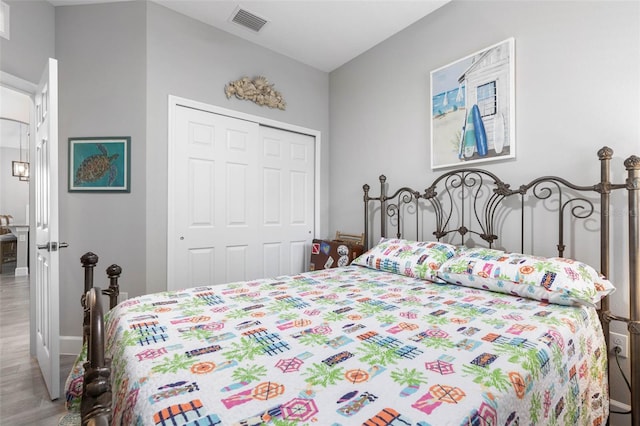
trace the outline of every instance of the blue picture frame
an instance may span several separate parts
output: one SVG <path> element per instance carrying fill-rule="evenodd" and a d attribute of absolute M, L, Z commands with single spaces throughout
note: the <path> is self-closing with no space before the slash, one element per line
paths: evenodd
<path fill-rule="evenodd" d="M 130 192 L 130 173 L 131 169 L 130 156 L 131 137 L 75 137 L 69 138 L 69 163 L 68 186 L 69 192 Z"/>

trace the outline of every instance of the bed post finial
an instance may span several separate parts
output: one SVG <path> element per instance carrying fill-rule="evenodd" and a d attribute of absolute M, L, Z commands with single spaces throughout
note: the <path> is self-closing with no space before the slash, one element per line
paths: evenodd
<path fill-rule="evenodd" d="M 110 281 L 109 288 L 102 291 L 102 293 L 109 296 L 110 302 L 110 309 L 112 309 L 117 305 L 117 301 L 119 294 L 119 288 L 118 279 L 121 275 L 122 269 L 121 267 L 115 264 L 113 264 L 107 268 L 106 271 Z"/>
<path fill-rule="evenodd" d="M 598 158 L 601 160 L 609 160 L 611 159 L 613 155 L 613 151 L 610 147 L 606 146 L 605 146 L 599 150 L 597 154 L 598 154 Z"/>
<path fill-rule="evenodd" d="M 87 341 L 89 333 L 90 322 L 88 305 L 86 303 L 86 296 L 88 292 L 93 286 L 93 276 L 94 268 L 98 262 L 98 256 L 92 252 L 86 252 L 80 259 L 84 272 L 84 291 L 80 299 L 80 302 L 84 312 L 83 325 L 83 343 Z"/>
<path fill-rule="evenodd" d="M 386 232 L 386 210 L 387 212 L 386 203 L 385 184 L 387 179 L 385 175 L 379 175 L 380 186 L 381 216 L 381 233 L 380 237 L 386 237 L 387 233 Z"/>
<path fill-rule="evenodd" d="M 99 258 L 95 253 L 91 252 L 86 252 L 80 259 L 83 266 L 89 266 L 94 265 L 98 263 Z"/>
<path fill-rule="evenodd" d="M 84 293 L 88 292 L 93 286 L 93 269 L 98 262 L 99 258 L 96 254 L 91 252 L 87 252 L 80 258 L 82 266 L 85 270 Z"/>
<path fill-rule="evenodd" d="M 369 248 L 368 243 L 368 236 L 369 230 L 368 223 L 368 219 L 369 211 L 368 213 L 369 197 L 369 193 L 370 187 L 367 183 L 362 186 L 364 194 L 363 198 L 364 204 L 364 248 L 365 252 Z"/>
<path fill-rule="evenodd" d="M 628 171 L 632 170 L 636 170 L 640 169 L 640 157 L 636 156 L 637 155 L 633 155 L 631 156 L 625 160 L 624 164 L 625 166 Z"/>

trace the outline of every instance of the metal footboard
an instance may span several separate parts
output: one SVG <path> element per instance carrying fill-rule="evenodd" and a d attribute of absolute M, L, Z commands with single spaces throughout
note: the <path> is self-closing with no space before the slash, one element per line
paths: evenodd
<path fill-rule="evenodd" d="M 81 257 L 81 262 L 85 272 L 84 291 L 81 302 L 84 310 L 83 329 L 83 343 L 87 345 L 87 360 L 84 364 L 84 375 L 81 408 L 82 425 L 110 425 L 112 417 L 112 398 L 110 378 L 111 370 L 111 362 L 105 355 L 105 339 L 104 318 L 100 295 L 109 295 L 109 304 L 110 310 L 116 306 L 119 293 L 119 285 L 118 280 L 122 270 L 119 266 L 114 264 L 108 267 L 106 271 L 109 281 L 109 287 L 104 290 L 94 286 L 93 271 L 98 261 L 98 256 L 90 251 Z"/>

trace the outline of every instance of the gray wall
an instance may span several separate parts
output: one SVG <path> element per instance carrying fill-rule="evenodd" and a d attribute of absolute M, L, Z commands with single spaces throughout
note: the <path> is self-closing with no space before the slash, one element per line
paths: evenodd
<path fill-rule="evenodd" d="M 145 282 L 146 176 L 145 154 L 146 150 L 146 6 L 144 2 L 125 2 L 121 3 L 56 7 L 56 53 L 59 69 L 59 222 L 61 239 L 69 243 L 69 247 L 60 253 L 60 335 L 65 336 L 78 336 L 81 332 L 79 326 L 82 314 L 77 295 L 83 287 L 79 258 L 87 251 L 93 251 L 101 257 L 95 274 L 100 278 L 96 285 L 107 287 L 104 271 L 111 263 L 118 263 L 123 269 L 128 293 L 137 295 L 146 292 Z M 68 137 L 131 136 L 131 193 L 71 193 L 67 191 L 68 179 Z"/>
<path fill-rule="evenodd" d="M 167 188 L 167 133 L 168 95 L 174 95 L 238 111 L 320 131 L 322 140 L 321 229 L 328 230 L 328 194 L 329 112 L 328 108 L 329 76 L 325 73 L 174 12 L 149 2 L 147 18 L 147 107 L 148 111 L 147 185 L 147 290 L 152 291 L 166 290 Z M 287 103 L 286 111 L 258 106 L 252 102 L 225 98 L 224 87 L 227 83 L 246 75 L 250 77 L 263 75 L 282 93 Z"/>
<path fill-rule="evenodd" d="M 594 182 L 598 177 L 596 150 L 606 144 L 615 150 L 615 163 L 640 150 L 640 57 L 640 2 L 466 2 L 454 1 L 330 74 L 323 73 L 153 4 L 141 2 L 56 7 L 44 1 L 10 2 L 12 16 L 11 41 L 0 39 L 0 70 L 37 83 L 47 57 L 58 57 L 60 70 L 60 191 L 61 233 L 72 245 L 61 256 L 61 335 L 79 336 L 78 293 L 83 283 L 78 259 L 83 250 L 93 250 L 101 256 L 99 275 L 110 262 L 122 263 L 127 290 L 133 295 L 165 288 L 166 229 L 167 95 L 171 94 L 322 131 L 322 194 L 323 234 L 362 229 L 361 184 L 375 183 L 380 172 L 388 175 L 391 183 L 421 187 L 434 176 L 429 167 L 429 71 L 512 36 L 516 41 L 516 160 L 485 164 L 492 171 L 517 184 L 545 173 L 561 174 L 580 182 Z M 67 189 L 67 140 L 68 136 L 131 135 L 133 170 L 131 194 L 68 194 Z M 283 112 L 224 97 L 223 85 L 243 75 L 265 75 L 285 96 L 289 107 Z M 622 266 L 623 244 L 614 244 L 617 292 L 613 296 L 613 311 L 625 316 L 628 293 Z M 613 241 L 623 241 L 625 208 L 619 203 L 614 210 Z M 612 398 L 630 403 L 615 371 Z M 625 179 L 619 165 L 614 171 L 616 182 Z"/>
<path fill-rule="evenodd" d="M 185 17 L 153 3 L 127 2 L 123 3 L 60 7 L 56 9 L 57 53 L 60 69 L 60 141 L 77 136 L 132 136 L 132 175 L 131 194 L 91 194 L 66 192 L 66 172 L 60 200 L 61 235 L 70 243 L 70 248 L 61 259 L 61 294 L 72 294 L 82 285 L 78 259 L 87 250 L 95 251 L 103 259 L 98 270 L 99 275 L 111 263 L 116 262 L 123 267 L 123 290 L 133 296 L 166 289 L 167 171 L 167 134 L 168 94 L 175 95 L 316 129 L 328 134 L 328 75 Z M 233 102 L 226 99 L 223 89 L 227 82 L 245 74 L 266 75 L 286 97 L 289 106 L 286 112 L 269 110 L 248 102 Z M 75 335 L 80 311 L 73 300 L 61 308 L 61 335 Z M 60 169 L 66 171 L 68 152 L 66 143 L 61 143 Z"/>
<path fill-rule="evenodd" d="M 515 37 L 516 121 L 517 159 L 481 164 L 506 180 L 519 185 L 541 175 L 556 174 L 588 185 L 599 180 L 599 165 L 595 152 L 605 144 L 614 149 L 615 181 L 624 182 L 622 160 L 640 151 L 640 2 L 453 1 L 330 74 L 331 155 L 330 159 L 330 221 L 332 229 L 357 230 L 362 228 L 361 184 L 369 183 L 378 194 L 377 175 L 386 174 L 392 188 L 407 185 L 422 189 L 436 176 L 430 169 L 430 71 L 508 38 Z M 626 214 L 624 197 L 616 196 L 612 232 L 614 255 L 612 279 L 619 289 L 613 296 L 613 311 L 621 315 L 627 312 L 628 288 L 623 248 Z M 628 395 L 617 371 L 612 368 L 614 399 L 628 403 Z M 589 259 L 598 267 L 598 257 Z"/>
<path fill-rule="evenodd" d="M 48 57 L 55 57 L 55 9 L 50 3 L 43 1 L 24 1 L 4 0 L 10 7 L 10 41 L 0 37 L 0 70 L 37 84 L 40 78 Z"/>
<path fill-rule="evenodd" d="M 55 57 L 55 9 L 50 3 L 43 1 L 33 1 L 25 2 L 5 0 L 10 8 L 10 40 L 0 37 L 0 70 L 13 76 L 31 83 L 37 84 L 46 63 L 49 57 Z M 0 214 L 12 214 L 16 222 L 27 223 L 25 206 L 29 203 L 29 194 L 28 183 L 19 181 L 16 177 L 11 177 L 11 161 L 8 149 L 2 148 L 2 173 L 0 189 L 2 193 L 0 197 Z M 26 89 L 21 86 L 20 91 Z"/>
<path fill-rule="evenodd" d="M 12 39 L 8 42 L 2 40 L 2 70 L 33 82 L 38 82 L 47 57 L 59 59 L 59 141 L 60 185 L 59 189 L 60 235 L 70 245 L 60 255 L 60 333 L 63 338 L 80 335 L 81 313 L 78 296 L 83 280 L 79 257 L 91 249 L 101 257 L 96 273 L 104 286 L 104 269 L 114 261 L 123 267 L 123 290 L 133 296 L 166 289 L 167 126 L 168 98 L 170 94 L 320 131 L 322 135 L 321 227 L 328 230 L 328 162 L 324 160 L 329 157 L 329 75 L 325 73 L 171 11 L 154 3 L 134 2 L 63 6 L 53 8 L 47 1 L 12 2 Z M 82 136 L 132 136 L 132 161 L 131 194 L 67 193 L 68 138 Z M 265 75 L 285 97 L 288 106 L 286 111 L 262 108 L 250 102 L 226 99 L 223 89 L 226 83 L 244 75 Z M 55 41 L 55 48 L 43 49 L 38 40 Z M 23 38 L 18 37 L 21 28 L 26 30 Z"/>

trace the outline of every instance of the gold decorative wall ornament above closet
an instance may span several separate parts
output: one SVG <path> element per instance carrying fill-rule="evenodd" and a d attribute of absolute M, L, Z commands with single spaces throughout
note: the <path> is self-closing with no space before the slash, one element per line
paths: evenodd
<path fill-rule="evenodd" d="M 271 108 L 277 108 L 285 111 L 286 104 L 281 93 L 273 89 L 274 85 L 269 83 L 265 77 L 259 76 L 252 79 L 245 76 L 237 80 L 229 82 L 225 87 L 225 93 L 228 99 L 235 95 L 236 99 L 249 100 L 261 106 L 267 106 Z"/>

